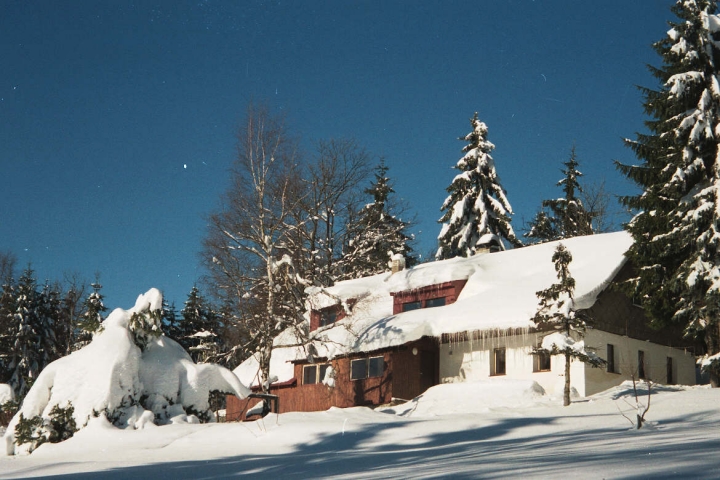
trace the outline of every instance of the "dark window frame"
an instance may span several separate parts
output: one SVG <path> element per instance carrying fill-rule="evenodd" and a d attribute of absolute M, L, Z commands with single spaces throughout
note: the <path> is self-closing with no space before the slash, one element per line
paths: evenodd
<path fill-rule="evenodd" d="M 499 376 L 506 375 L 507 370 L 506 353 L 506 347 L 502 347 L 493 349 L 492 358 L 492 376 Z"/>
<path fill-rule="evenodd" d="M 406 302 L 402 304 L 402 311 L 405 312 L 421 309 L 423 308 L 422 302 L 421 300 L 417 300 L 417 301 Z"/>
<path fill-rule="evenodd" d="M 414 300 L 402 303 L 402 312 L 412 311 L 415 310 L 429 308 L 433 308 L 447 305 L 447 296 L 442 296 L 440 297 L 435 297 L 427 299 L 422 299 Z"/>
<path fill-rule="evenodd" d="M 330 365 L 326 363 L 322 364 L 317 364 L 303 365 L 303 385 L 309 385 L 320 384 L 323 382 L 327 369 Z M 308 381 L 308 373 L 305 373 L 313 371 L 313 376 L 312 381 Z"/>
<path fill-rule="evenodd" d="M 336 308 L 329 308 L 320 311 L 320 316 L 319 327 L 325 327 L 334 324 L 337 320 L 338 316 L 338 312 Z"/>
<path fill-rule="evenodd" d="M 368 357 L 351 360 L 350 371 L 350 380 L 362 380 L 370 378 L 378 378 L 383 376 L 385 369 L 385 365 L 384 356 L 374 356 L 372 357 Z"/>
<path fill-rule="evenodd" d="M 615 357 L 615 344 L 606 344 L 606 348 L 607 356 L 606 354 L 607 365 L 606 369 L 607 373 L 619 373 L 616 366 Z"/>
<path fill-rule="evenodd" d="M 639 379 L 647 379 L 646 363 L 645 352 L 642 350 L 638 350 L 638 367 L 637 371 Z"/>
<path fill-rule="evenodd" d="M 542 351 L 534 354 L 533 371 L 534 373 L 545 372 L 551 371 L 551 357 L 550 352 Z"/>

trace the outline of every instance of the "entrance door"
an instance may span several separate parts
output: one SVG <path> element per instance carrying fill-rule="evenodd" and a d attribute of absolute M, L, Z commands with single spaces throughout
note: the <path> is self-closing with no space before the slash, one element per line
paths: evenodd
<path fill-rule="evenodd" d="M 419 352 L 420 358 L 420 393 L 439 383 L 439 356 L 437 351 L 427 350 L 422 350 Z"/>

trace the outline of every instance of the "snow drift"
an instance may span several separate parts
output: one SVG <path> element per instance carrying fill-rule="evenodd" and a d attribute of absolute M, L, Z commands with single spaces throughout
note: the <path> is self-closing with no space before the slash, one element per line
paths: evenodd
<path fill-rule="evenodd" d="M 104 416 L 118 427 L 142 428 L 148 424 L 161 424 L 184 422 L 214 421 L 214 416 L 209 407 L 209 393 L 215 390 L 245 398 L 250 392 L 229 369 L 209 364 L 195 364 L 181 346 L 174 341 L 162 335 L 159 312 L 162 305 L 162 294 L 155 288 L 140 296 L 131 310 L 115 309 L 103 323 L 101 330 L 86 347 L 52 363 L 43 370 L 27 395 L 19 411 L 11 421 L 5 435 L 7 454 L 26 451 L 28 447 L 15 446 L 15 427 L 18 423 L 20 414 L 25 418 L 41 417 L 47 422 L 51 410 L 57 406 L 64 408 L 70 403 L 74 409 L 73 416 L 78 428 L 83 428 L 92 417 Z"/>

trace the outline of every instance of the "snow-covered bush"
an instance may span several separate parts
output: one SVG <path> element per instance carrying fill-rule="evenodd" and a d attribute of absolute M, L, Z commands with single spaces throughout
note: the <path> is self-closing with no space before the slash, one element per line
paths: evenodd
<path fill-rule="evenodd" d="M 22 419 L 40 417 L 43 425 L 59 415 L 57 408 L 66 408 L 70 403 L 74 409 L 71 415 L 78 428 L 84 427 L 92 416 L 105 416 L 117 427 L 143 428 L 148 423 L 163 424 L 183 422 L 214 421 L 215 417 L 209 407 L 209 392 L 218 391 L 236 395 L 242 398 L 250 393 L 231 371 L 216 365 L 195 363 L 180 345 L 163 335 L 157 320 L 162 303 L 162 295 L 158 290 L 153 289 L 139 296 L 135 306 L 129 310 L 115 309 L 103 323 L 103 328 L 87 346 L 48 365 L 40 374 L 25 398 L 19 412 L 10 422 L 5 437 L 8 454 L 30 451 L 31 447 L 15 435 L 15 428 Z"/>

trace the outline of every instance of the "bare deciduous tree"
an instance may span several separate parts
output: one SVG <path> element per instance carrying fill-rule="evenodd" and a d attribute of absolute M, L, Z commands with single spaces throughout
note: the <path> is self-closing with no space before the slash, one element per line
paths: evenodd
<path fill-rule="evenodd" d="M 289 327 L 299 327 L 303 321 L 302 286 L 296 274 L 288 249 L 291 238 L 302 225 L 298 223 L 297 211 L 304 200 L 299 173 L 297 143 L 288 135 L 283 120 L 270 114 L 266 107 L 249 105 L 246 121 L 238 136 L 238 155 L 232 174 L 232 186 L 224 197 L 221 210 L 210 217 L 204 255 L 212 280 L 222 297 L 231 299 L 247 335 L 247 343 L 243 347 L 258 354 L 262 387 L 265 392 L 269 385 L 270 357 L 275 337 Z"/>

